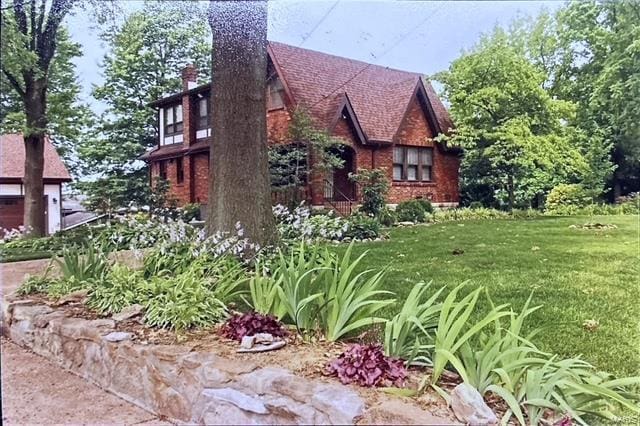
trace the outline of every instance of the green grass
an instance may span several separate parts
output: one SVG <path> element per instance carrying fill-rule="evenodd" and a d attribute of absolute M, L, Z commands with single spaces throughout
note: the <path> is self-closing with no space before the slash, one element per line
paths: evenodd
<path fill-rule="evenodd" d="M 369 254 L 362 263 L 362 268 L 378 268 L 390 264 L 390 269 L 385 279 L 385 288 L 394 291 L 400 301 L 404 300 L 415 282 L 422 280 L 451 289 L 465 280 L 470 280 L 469 290 L 476 286 L 486 286 L 495 304 L 510 303 L 516 310 L 522 307 L 531 291 L 535 291 L 533 303 L 545 306 L 530 317 L 529 327 L 544 327 L 544 331 L 534 339 L 541 349 L 569 357 L 580 355 L 599 369 L 619 375 L 640 375 L 640 218 L 633 216 L 597 216 L 593 217 L 546 217 L 528 220 L 492 220 L 455 222 L 390 230 L 390 241 L 357 244 L 355 254 L 369 248 Z M 618 229 L 602 230 L 571 229 L 569 225 L 581 225 L 587 222 L 597 222 L 616 225 Z M 587 319 L 596 319 L 600 325 L 595 332 L 586 331 L 581 324 Z M 389 316 L 400 308 L 397 304 L 385 313 Z M 459 255 L 451 254 L 455 249 L 465 251 Z"/>

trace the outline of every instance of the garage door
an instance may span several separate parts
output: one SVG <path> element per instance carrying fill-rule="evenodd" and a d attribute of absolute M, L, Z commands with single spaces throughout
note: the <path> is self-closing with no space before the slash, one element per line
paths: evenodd
<path fill-rule="evenodd" d="M 10 229 L 17 228 L 23 223 L 24 205 L 24 196 L 0 196 L 0 228 Z"/>

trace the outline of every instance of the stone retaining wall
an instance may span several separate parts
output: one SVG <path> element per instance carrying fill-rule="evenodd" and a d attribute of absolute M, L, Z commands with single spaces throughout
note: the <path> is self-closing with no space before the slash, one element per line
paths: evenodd
<path fill-rule="evenodd" d="M 398 400 L 390 404 L 388 400 L 366 410 L 364 400 L 355 391 L 338 383 L 330 384 L 299 377 L 282 368 L 261 368 L 253 363 L 220 357 L 213 353 L 194 351 L 190 346 L 137 344 L 127 338 L 113 343 L 114 321 L 109 319 L 91 320 L 68 317 L 62 312 L 42 304 L 23 300 L 9 303 L 5 306 L 5 331 L 14 342 L 28 348 L 124 399 L 152 412 L 176 421 L 200 424 L 352 424 L 356 422 L 375 423 L 377 419 L 392 419 L 399 423 L 430 423 L 430 414 Z"/>

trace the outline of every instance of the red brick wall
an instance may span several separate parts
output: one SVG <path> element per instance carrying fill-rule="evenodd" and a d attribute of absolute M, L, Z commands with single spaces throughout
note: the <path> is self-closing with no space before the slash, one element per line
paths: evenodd
<path fill-rule="evenodd" d="M 208 199 L 208 188 L 209 156 L 209 152 L 199 153 L 192 156 L 192 160 L 194 165 L 194 202 L 202 204 L 206 204 Z"/>
<path fill-rule="evenodd" d="M 441 145 L 434 143 L 432 139 L 434 132 L 427 120 L 424 110 L 417 97 L 414 98 L 396 136 L 395 144 L 401 145 L 433 147 L 433 182 L 408 182 L 394 181 L 389 193 L 388 201 L 393 204 L 410 199 L 423 197 L 438 203 L 459 201 L 458 186 L 458 178 L 459 158 L 456 154 L 445 152 Z M 381 150 L 378 154 L 380 165 L 384 164 L 390 181 L 393 176 L 392 172 L 393 148 L 389 147 Z"/>
<path fill-rule="evenodd" d="M 419 197 L 430 199 L 436 202 L 458 202 L 458 172 L 460 160 L 456 154 L 445 152 L 442 147 L 431 140 L 433 133 L 418 99 L 414 98 L 409 110 L 400 127 L 394 143 L 413 146 L 434 146 L 433 163 L 434 182 L 393 182 L 388 197 L 388 202 L 394 204 L 402 201 Z M 191 202 L 208 203 L 208 153 L 191 154 L 192 160 L 184 159 L 185 181 L 181 186 L 176 184 L 175 160 L 167 160 L 167 176 L 171 184 L 171 192 L 180 200 L 181 204 Z M 331 134 L 341 138 L 355 150 L 355 169 L 376 167 L 385 169 L 391 182 L 392 175 L 393 146 L 366 146 L 359 143 L 347 119 L 340 119 Z M 268 144 L 288 143 L 288 127 L 291 121 L 291 115 L 287 109 L 270 110 L 267 115 Z M 188 102 L 183 103 L 185 135 L 185 146 L 195 142 L 194 116 Z M 311 177 L 311 200 L 314 205 L 323 204 L 324 181 L 322 176 L 315 174 Z M 156 161 L 151 164 L 151 176 L 157 176 L 160 170 Z M 189 171 L 191 163 L 194 168 L 193 174 Z M 195 182 L 190 185 L 191 176 Z"/>

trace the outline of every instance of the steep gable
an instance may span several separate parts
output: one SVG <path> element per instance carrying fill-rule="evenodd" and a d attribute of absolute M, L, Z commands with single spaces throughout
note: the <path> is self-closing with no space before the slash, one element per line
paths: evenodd
<path fill-rule="evenodd" d="M 327 128 L 332 124 L 330 120 L 336 114 L 337 98 L 342 91 L 348 96 L 353 110 L 368 141 L 390 143 L 397 132 L 409 101 L 422 78 L 420 74 L 397 70 L 354 60 L 274 42 L 270 42 L 270 54 L 297 105 L 306 107 L 318 125 Z M 440 114 L 436 121 L 445 123 L 450 122 L 448 114 L 428 82 L 423 82 L 428 94 L 428 102 L 439 102 L 432 107 L 436 115 Z"/>

